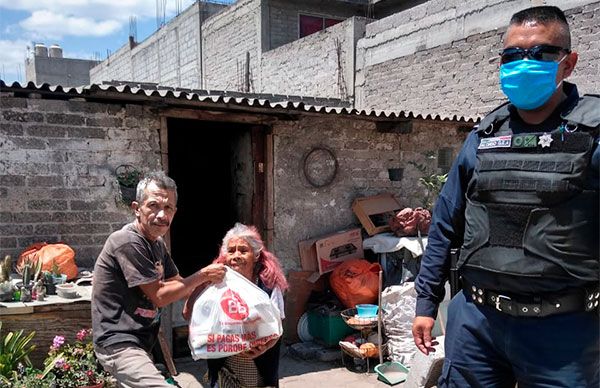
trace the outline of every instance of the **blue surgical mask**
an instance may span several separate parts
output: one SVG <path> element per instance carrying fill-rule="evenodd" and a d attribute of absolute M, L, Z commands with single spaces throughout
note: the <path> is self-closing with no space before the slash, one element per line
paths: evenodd
<path fill-rule="evenodd" d="M 556 84 L 556 77 L 560 63 L 566 56 L 558 62 L 552 61 L 542 61 L 529 59 L 518 60 L 500 65 L 500 82 L 502 90 L 513 105 L 520 109 L 527 110 L 532 110 L 538 108 L 546 103 L 562 83 Z"/>

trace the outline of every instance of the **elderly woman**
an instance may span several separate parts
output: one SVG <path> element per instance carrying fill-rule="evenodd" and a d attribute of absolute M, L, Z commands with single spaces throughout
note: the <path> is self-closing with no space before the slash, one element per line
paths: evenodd
<path fill-rule="evenodd" d="M 267 251 L 259 234 L 254 227 L 236 223 L 234 227 L 227 232 L 223 240 L 219 255 L 214 262 L 223 264 L 238 272 L 254 283 L 269 295 L 272 303 L 276 306 L 280 312 L 281 319 L 284 319 L 284 311 L 283 292 L 289 288 L 278 259 L 271 253 Z M 276 338 L 266 343 L 239 354 L 225 358 L 207 360 L 208 366 L 208 375 L 211 387 L 219 386 L 220 388 L 237 387 L 278 387 L 278 376 L 280 339 Z M 204 287 L 198 287 L 186 302 L 183 313 L 185 318 L 189 320 L 194 302 Z"/>

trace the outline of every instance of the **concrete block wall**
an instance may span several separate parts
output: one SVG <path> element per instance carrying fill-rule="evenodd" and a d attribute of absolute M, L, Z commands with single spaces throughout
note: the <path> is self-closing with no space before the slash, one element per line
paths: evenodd
<path fill-rule="evenodd" d="M 31 243 L 43 241 L 52 242 L 63 241 L 76 250 L 76 262 L 81 267 L 91 267 L 109 234 L 133 219 L 130 209 L 121 202 L 114 169 L 121 164 L 131 164 L 144 171 L 161 168 L 158 132 L 160 124 L 158 117 L 147 108 L 135 105 L 104 104 L 89 102 L 18 98 L 4 92 L 0 97 L 0 146 L 2 153 L 0 164 L 0 257 L 9 254 L 15 259 Z"/>
<path fill-rule="evenodd" d="M 579 58 L 574 72 L 569 80 L 577 84 L 581 94 L 585 93 L 600 94 L 600 2 L 596 2 L 580 7 L 569 10 L 567 14 L 573 38 L 572 45 L 574 50 L 578 52 Z"/>
<path fill-rule="evenodd" d="M 366 16 L 366 5 L 344 3 L 335 1 L 330 2 L 319 0 L 296 0 L 294 1 L 268 0 L 268 29 L 269 33 L 266 38 L 270 40 L 266 45 L 267 50 L 276 48 L 299 39 L 299 14 L 303 14 L 319 16 L 343 20 L 355 16 L 363 17 Z"/>
<path fill-rule="evenodd" d="M 133 74 L 130 48 L 128 44 L 119 49 L 108 58 L 97 65 L 90 70 L 90 82 L 93 84 L 100 84 L 104 81 L 122 80 L 133 80 Z"/>
<path fill-rule="evenodd" d="M 379 109 L 404 110 L 425 114 L 437 114 L 449 117 L 454 115 L 472 117 L 482 116 L 505 99 L 497 82 L 498 52 L 502 46 L 502 37 L 511 16 L 516 11 L 541 3 L 535 0 L 514 0 L 508 1 L 490 0 L 450 1 L 433 0 L 405 11 L 367 25 L 365 38 L 357 43 L 356 96 L 358 109 Z M 600 25 L 599 2 L 590 0 L 557 0 L 544 2 L 550 5 L 556 5 L 565 10 L 572 28 L 575 49 L 582 51 L 581 61 L 572 80 L 580 82 L 582 91 L 598 90 L 598 65 L 600 57 L 597 46 Z"/>
<path fill-rule="evenodd" d="M 268 93 L 322 97 L 332 97 L 344 99 L 351 99 L 353 94 L 355 43 L 363 34 L 367 18 L 352 18 L 324 30 L 280 47 L 263 53 L 261 63 L 261 92 Z"/>
<path fill-rule="evenodd" d="M 300 265 L 297 243 L 302 240 L 354 226 L 361 226 L 350 208 L 355 198 L 389 192 L 396 195 L 403 206 L 420 207 L 426 191 L 417 181 L 423 174 L 409 162 L 425 165 L 432 173 L 437 172 L 437 160 L 431 158 L 430 154 L 436 154 L 439 148 L 451 147 L 456 155 L 467 133 L 459 131 L 457 123 L 433 121 L 414 121 L 412 133 L 408 134 L 384 133 L 376 131 L 376 123 L 332 115 L 326 116 L 301 117 L 297 122 L 278 123 L 273 127 L 275 155 L 274 160 L 274 217 L 275 235 L 274 249 L 286 269 L 298 270 Z M 320 188 L 312 187 L 303 174 L 303 159 L 314 147 L 326 147 L 334 153 L 339 165 L 336 176 L 330 185 Z M 399 181 L 390 181 L 388 168 L 404 168 L 403 180 Z"/>
<path fill-rule="evenodd" d="M 200 64 L 199 47 L 200 3 L 195 3 L 167 24 L 145 40 L 132 48 L 127 44 L 90 71 L 91 81 L 95 83 L 114 80 L 158 83 L 165 86 L 192 88 L 200 88 Z"/>
<path fill-rule="evenodd" d="M 205 89 L 229 90 L 243 91 L 246 57 L 246 53 L 250 52 L 250 92 L 257 92 L 260 66 L 260 49 L 262 0 L 240 0 L 229 8 L 205 21 L 202 26 L 202 62 L 203 84 Z"/>
<path fill-rule="evenodd" d="M 61 58 L 34 56 L 26 60 L 26 68 L 27 82 L 31 81 L 37 84 L 47 83 L 51 85 L 60 85 L 64 87 L 76 87 L 90 84 L 90 69 L 97 65 L 97 61 L 69 58 Z"/>

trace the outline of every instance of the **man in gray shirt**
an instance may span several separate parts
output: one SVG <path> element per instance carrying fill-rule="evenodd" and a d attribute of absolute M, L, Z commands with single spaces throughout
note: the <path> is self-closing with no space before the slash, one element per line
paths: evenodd
<path fill-rule="evenodd" d="M 161 172 L 154 172 L 146 176 L 137 186 L 136 199 L 132 204 L 137 219 L 109 236 L 95 264 L 92 297 L 93 338 L 96 356 L 105 369 L 117 380 L 119 387 L 171 387 L 155 366 L 149 355 L 157 337 L 160 324 L 161 308 L 178 300 L 187 298 L 197 286 L 207 283 L 218 283 L 224 278 L 225 270 L 222 264 L 212 264 L 185 278 L 181 277 L 166 247 L 163 238 L 170 226 L 176 211 L 177 189 L 174 181 Z"/>

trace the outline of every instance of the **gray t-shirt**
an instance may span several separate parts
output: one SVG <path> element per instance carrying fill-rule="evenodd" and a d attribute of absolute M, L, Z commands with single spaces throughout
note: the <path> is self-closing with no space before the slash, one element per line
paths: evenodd
<path fill-rule="evenodd" d="M 155 307 L 138 286 L 160 280 L 167 279 L 177 275 L 178 271 L 168 252 L 162 237 L 153 242 L 147 240 L 131 222 L 109 236 L 95 264 L 91 304 L 94 344 L 104 347 L 118 343 L 133 342 L 149 352 L 154 345 L 159 331 L 161 309 Z"/>

